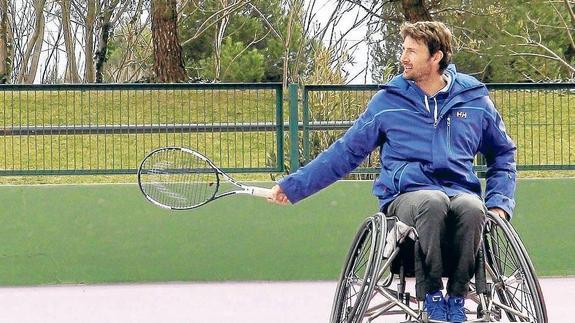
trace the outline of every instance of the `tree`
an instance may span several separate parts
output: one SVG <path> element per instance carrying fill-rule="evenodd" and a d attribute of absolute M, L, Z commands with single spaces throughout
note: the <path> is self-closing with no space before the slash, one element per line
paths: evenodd
<path fill-rule="evenodd" d="M 104 66 L 107 60 L 107 55 L 109 38 L 112 31 L 113 26 L 111 22 L 112 15 L 114 10 L 118 4 L 119 0 L 104 0 L 102 7 L 102 11 L 100 15 L 100 30 L 98 43 L 98 47 L 95 53 L 95 81 L 99 83 L 103 82 L 104 74 Z"/>
<path fill-rule="evenodd" d="M 277 30 L 279 22 L 283 18 L 281 0 L 271 0 L 267 1 L 259 0 L 201 0 L 188 2 L 182 8 L 180 13 L 182 17 L 179 28 L 183 40 L 182 44 L 186 66 L 193 77 L 202 79 L 206 78 L 230 81 L 236 81 L 231 74 L 221 75 L 226 68 L 222 63 L 221 58 L 225 41 L 229 36 L 234 44 L 240 43 L 245 46 L 238 54 L 236 60 L 241 59 L 243 55 L 250 55 L 251 50 L 255 48 L 264 55 L 265 63 L 265 71 L 263 81 L 276 81 L 281 80 L 281 63 L 282 51 L 277 49 Z M 212 66 L 204 65 L 207 60 L 211 62 Z M 280 72 L 276 73 L 279 59 Z"/>
<path fill-rule="evenodd" d="M 76 60 L 75 45 L 74 38 L 72 34 L 71 13 L 71 0 L 59 0 L 59 4 L 61 9 L 61 22 L 66 52 L 66 70 L 64 80 L 67 82 L 75 83 L 79 83 L 80 79 Z"/>
<path fill-rule="evenodd" d="M 227 37 L 223 43 L 219 60 L 222 67 L 222 71 L 218 71 L 213 68 L 216 57 L 214 56 L 200 61 L 200 65 L 204 67 L 205 72 L 204 76 L 210 79 L 218 79 L 227 82 L 260 82 L 264 75 L 265 70 L 264 63 L 264 55 L 256 48 L 249 49 L 241 41 L 233 42 L 232 37 Z"/>
<path fill-rule="evenodd" d="M 179 41 L 177 31 L 177 12 L 176 10 L 177 0 L 151 0 L 152 25 L 151 26 L 154 52 L 154 66 L 155 80 L 158 82 L 179 82 L 187 80 L 187 76 L 185 72 L 182 57 L 182 48 Z"/>
<path fill-rule="evenodd" d="M 12 49 L 12 30 L 10 24 L 8 1 L 6 0 L 0 0 L 0 84 L 8 83 L 10 79 L 11 75 Z"/>
<path fill-rule="evenodd" d="M 144 16 L 140 14 L 144 6 L 144 1 L 139 0 L 135 6 L 128 12 L 128 16 L 124 19 L 120 19 L 118 23 L 114 23 L 116 32 L 107 47 L 107 79 L 112 82 L 140 82 L 152 79 L 153 61 L 153 49 L 149 15 Z"/>
<path fill-rule="evenodd" d="M 19 75 L 17 79 L 17 83 L 33 83 L 36 73 L 43 42 L 45 25 L 44 14 L 44 10 L 45 0 L 36 0 L 33 2 L 34 12 L 34 28 L 32 34 L 28 40 L 26 48 L 22 58 Z"/>
<path fill-rule="evenodd" d="M 108 60 L 109 43 L 114 33 L 114 30 L 121 22 L 122 17 L 129 11 L 129 8 L 133 6 L 132 12 L 128 13 L 131 16 L 129 20 L 134 23 L 137 19 L 136 16 L 142 15 L 143 0 L 131 1 L 133 0 L 103 0 L 99 7 L 101 8 L 97 27 L 98 35 L 97 48 L 94 54 L 95 56 L 95 66 L 96 82 L 99 83 L 103 82 L 106 73 L 106 63 Z M 133 43 L 127 43 L 128 49 Z M 88 29 L 88 23 L 86 23 L 86 29 Z M 88 52 L 86 52 L 86 57 L 92 57 L 88 56 Z"/>
<path fill-rule="evenodd" d="M 541 1 L 505 0 L 495 2 L 490 0 L 461 1 L 457 0 L 423 1 L 432 19 L 446 23 L 453 33 L 455 46 L 453 60 L 460 71 L 471 74 L 485 82 L 503 82 L 536 81 L 555 79 L 570 79 L 572 74 L 570 66 L 574 65 L 569 55 L 572 44 L 570 34 L 574 28 L 572 24 L 567 27 L 571 17 L 569 8 L 573 7 L 574 1 L 568 0 L 555 1 L 551 0 Z M 397 74 L 401 69 L 398 63 L 402 41 L 399 36 L 399 28 L 410 14 L 405 12 L 405 2 L 389 1 L 379 9 L 372 12 L 380 18 L 381 24 L 377 25 L 379 42 L 374 42 L 373 55 L 374 64 L 372 69 L 374 79 L 379 82 L 384 82 L 392 75 Z M 559 8 L 562 4 L 567 7 Z"/>
<path fill-rule="evenodd" d="M 512 57 L 518 57 L 525 61 L 537 73 L 550 79 L 564 79 L 567 75 L 571 80 L 575 74 L 575 42 L 571 31 L 575 25 L 575 14 L 573 10 L 574 3 L 567 0 L 562 1 L 566 9 L 561 10 L 554 1 L 547 0 L 544 7 L 537 7 L 531 12 L 526 13 L 526 20 L 519 33 L 505 31 L 509 35 L 520 42 L 505 47 L 510 52 Z M 524 77 L 531 81 L 535 80 L 530 75 L 523 73 Z M 567 23 L 570 18 L 571 23 Z"/>
<path fill-rule="evenodd" d="M 406 20 L 410 22 L 425 21 L 429 21 L 433 20 L 433 19 L 426 5 L 424 0 L 401 0 L 401 7 Z"/>
<path fill-rule="evenodd" d="M 94 32 L 96 16 L 96 11 L 97 9 L 95 0 L 86 0 L 86 14 L 84 20 L 85 24 L 84 41 L 84 46 L 83 46 L 85 55 L 84 74 L 84 81 L 90 83 L 95 81 L 95 69 L 93 57 L 94 57 Z"/>

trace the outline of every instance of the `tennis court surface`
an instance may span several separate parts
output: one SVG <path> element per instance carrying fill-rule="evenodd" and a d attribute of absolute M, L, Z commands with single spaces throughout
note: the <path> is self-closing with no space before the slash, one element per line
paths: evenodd
<path fill-rule="evenodd" d="M 228 282 L 226 283 L 180 283 L 133 285 L 73 285 L 30 287 L 0 287 L 0 322 L 57 322 L 61 323 L 74 322 L 136 322 L 140 323 L 157 322 L 266 322 L 285 323 L 328 322 L 333 293 L 336 286 L 336 282 Z M 575 298 L 575 277 L 568 278 L 540 278 L 545 297 L 550 322 L 572 322 L 570 306 Z"/>

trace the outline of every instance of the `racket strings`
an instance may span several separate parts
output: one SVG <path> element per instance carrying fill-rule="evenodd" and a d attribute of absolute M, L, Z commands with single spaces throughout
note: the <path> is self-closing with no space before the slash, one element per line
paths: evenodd
<path fill-rule="evenodd" d="M 183 151 L 174 149 L 175 150 L 163 150 L 159 153 L 153 155 L 148 158 L 142 168 L 142 186 L 144 191 L 154 200 L 161 204 L 176 208 L 188 208 L 202 204 L 213 198 L 218 188 L 218 180 L 217 175 L 209 163 L 205 160 L 199 157 Z"/>

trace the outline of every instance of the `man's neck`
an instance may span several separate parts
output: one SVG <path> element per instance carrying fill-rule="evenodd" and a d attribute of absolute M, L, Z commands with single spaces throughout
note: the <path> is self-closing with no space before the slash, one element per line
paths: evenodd
<path fill-rule="evenodd" d="M 424 91 L 427 95 L 432 96 L 434 95 L 446 86 L 446 82 L 443 78 L 441 74 L 434 74 L 433 76 L 421 81 L 417 81 L 416 84 L 420 89 Z"/>

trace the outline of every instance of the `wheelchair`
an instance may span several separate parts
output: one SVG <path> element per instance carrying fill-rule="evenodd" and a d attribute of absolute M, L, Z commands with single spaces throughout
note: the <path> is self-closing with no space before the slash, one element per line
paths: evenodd
<path fill-rule="evenodd" d="M 418 252 L 417 231 L 395 218 L 386 216 L 382 213 L 378 213 L 364 220 L 357 232 L 347 256 L 336 290 L 330 319 L 331 323 L 392 322 L 431 322 L 423 308 L 425 292 L 414 286 L 420 261 Z M 488 212 L 482 238 L 482 244 L 476 258 L 476 268 L 466 300 L 465 309 L 468 322 L 523 322 L 548 323 L 547 314 L 543 295 L 531 261 L 520 238 L 510 223 L 493 213 Z"/>

